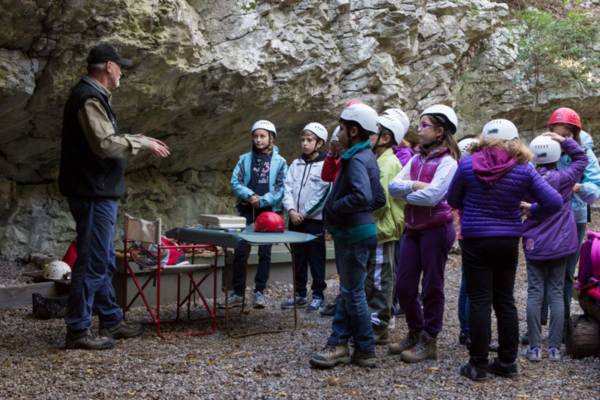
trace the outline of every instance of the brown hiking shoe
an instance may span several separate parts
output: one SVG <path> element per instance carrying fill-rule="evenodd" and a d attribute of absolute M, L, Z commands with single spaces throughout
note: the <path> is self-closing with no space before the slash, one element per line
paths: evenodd
<path fill-rule="evenodd" d="M 100 336 L 104 336 L 113 339 L 125 339 L 130 338 L 137 337 L 142 335 L 144 331 L 143 325 L 139 324 L 131 324 L 121 321 L 116 325 L 111 328 L 101 327 L 99 331 Z"/>
<path fill-rule="evenodd" d="M 374 330 L 374 334 L 375 342 L 376 345 L 388 345 L 389 343 L 389 332 L 387 328 L 385 329 L 380 329 Z"/>
<path fill-rule="evenodd" d="M 430 359 L 433 360 L 437 360 L 437 339 L 430 336 L 425 332 L 421 332 L 421 334 L 417 343 L 413 348 L 406 350 L 401 353 L 401 357 L 404 362 L 411 363 L 415 363 Z"/>
<path fill-rule="evenodd" d="M 65 343 L 65 349 L 104 350 L 114 348 L 114 340 L 110 338 L 102 336 L 95 337 L 89 329 L 84 330 L 80 332 L 74 332 L 67 328 L 67 333 Z"/>
<path fill-rule="evenodd" d="M 352 356 L 352 362 L 357 365 L 363 368 L 375 368 L 377 365 L 377 360 L 375 352 L 365 353 L 355 349 L 355 350 Z"/>
<path fill-rule="evenodd" d="M 347 345 L 336 345 L 338 346 L 326 345 L 323 350 L 319 352 L 314 354 L 310 359 L 310 363 L 313 367 L 322 368 L 331 368 L 339 364 L 349 364 L 351 360 L 348 347 Z"/>
<path fill-rule="evenodd" d="M 410 349 L 416 345 L 419 339 L 420 333 L 415 331 L 409 331 L 406 337 L 398 343 L 393 343 L 389 345 L 389 353 L 399 355 L 404 351 Z"/>

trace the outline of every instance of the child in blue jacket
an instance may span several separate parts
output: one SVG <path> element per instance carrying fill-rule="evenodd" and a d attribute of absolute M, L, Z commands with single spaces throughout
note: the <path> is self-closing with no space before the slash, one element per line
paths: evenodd
<path fill-rule="evenodd" d="M 282 207 L 282 201 L 284 194 L 284 182 L 287 172 L 287 165 L 285 159 L 279 155 L 278 148 L 273 143 L 277 133 L 273 123 L 266 120 L 260 120 L 255 122 L 251 130 L 253 146 L 252 151 L 242 154 L 233 171 L 231 181 L 232 189 L 237 200 L 237 208 L 240 215 L 246 218 L 247 224 L 253 223 L 260 214 L 267 211 L 280 212 Z M 250 250 L 250 245 L 246 242 L 241 242 L 235 250 L 233 265 L 233 275 L 232 279 L 233 291 L 227 294 L 229 307 L 238 307 L 242 306 L 246 283 L 246 265 Z M 264 293 L 269 275 L 271 256 L 271 245 L 261 245 L 259 249 L 259 263 L 255 277 L 254 302 L 254 308 L 263 309 L 266 305 L 266 299 Z"/>

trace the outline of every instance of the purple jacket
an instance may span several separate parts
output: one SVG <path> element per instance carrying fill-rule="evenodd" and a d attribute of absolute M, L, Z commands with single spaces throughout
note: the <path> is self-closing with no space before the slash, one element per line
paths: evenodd
<path fill-rule="evenodd" d="M 415 153 L 413 149 L 410 147 L 405 146 L 401 145 L 399 145 L 394 148 L 394 152 L 396 156 L 399 160 L 402 166 L 405 166 Z"/>
<path fill-rule="evenodd" d="M 436 205 L 432 207 L 427 207 L 419 206 L 407 203 L 405 207 L 405 224 L 408 229 L 422 230 L 445 224 L 453 221 L 453 216 L 452 211 L 446 200 L 444 199 Z M 427 155 L 420 154 L 415 157 L 411 163 L 410 178 L 414 180 L 427 183 L 431 182 L 441 161 L 449 152 L 447 148 L 444 147 L 436 149 Z"/>
<path fill-rule="evenodd" d="M 587 157 L 585 151 L 572 139 L 567 139 L 562 144 L 562 149 L 572 160 L 571 164 L 563 170 L 541 168 L 537 170 L 545 180 L 562 195 L 563 205 L 560 211 L 544 220 L 529 217 L 524 223 L 523 246 L 526 259 L 535 260 L 545 260 L 561 258 L 575 253 L 579 245 L 571 200 L 573 193 L 573 187 L 580 179 L 587 164 Z"/>
<path fill-rule="evenodd" d="M 502 149 L 489 147 L 462 159 L 448 191 L 448 203 L 454 208 L 462 210 L 462 237 L 520 237 L 523 233 L 520 205 L 521 200 L 530 195 L 537 203 L 530 208 L 532 216 L 541 220 L 560 210 L 563 203 L 560 194 L 545 181 L 530 164 L 519 164 Z"/>

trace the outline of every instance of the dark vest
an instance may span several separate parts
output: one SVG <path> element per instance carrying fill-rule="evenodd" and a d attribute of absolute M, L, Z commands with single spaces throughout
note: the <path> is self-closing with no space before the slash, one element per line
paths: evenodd
<path fill-rule="evenodd" d="M 95 154 L 88 143 L 84 132 L 78 121 L 78 113 L 88 99 L 93 98 L 98 99 L 106 111 L 118 135 L 116 116 L 109 103 L 109 98 L 90 84 L 81 80 L 72 90 L 65 106 L 64 112 L 59 179 L 59 187 L 62 194 L 68 197 L 84 197 L 119 198 L 123 196 L 125 192 L 124 172 L 126 167 L 126 160 L 115 158 L 102 158 Z"/>

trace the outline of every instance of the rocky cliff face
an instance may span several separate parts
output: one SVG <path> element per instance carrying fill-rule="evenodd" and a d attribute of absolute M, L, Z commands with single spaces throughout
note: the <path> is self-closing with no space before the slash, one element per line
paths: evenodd
<path fill-rule="evenodd" d="M 228 180 L 238 155 L 250 147 L 248 128 L 258 117 L 273 120 L 279 128 L 278 144 L 290 162 L 297 152 L 297 136 L 304 123 L 316 119 L 332 129 L 344 99 L 359 97 L 376 108 L 400 106 L 413 118 L 426 106 L 439 101 L 457 106 L 466 133 L 473 133 L 491 116 L 505 115 L 527 125 L 527 92 L 513 84 L 516 51 L 503 26 L 511 16 L 507 4 L 485 0 L 428 1 L 424 0 L 264 0 L 110 0 L 95 2 L 84 0 L 1 0 L 0 32 L 0 255 L 11 258 L 41 251 L 60 253 L 74 235 L 72 219 L 56 187 L 62 111 L 69 89 L 83 73 L 88 49 L 101 40 L 116 44 L 136 65 L 127 72 L 113 98 L 123 131 L 147 133 L 165 140 L 173 149 L 173 157 L 159 162 L 145 155 L 131 161 L 128 177 L 129 190 L 122 209 L 145 218 L 162 217 L 168 226 L 193 223 L 198 213 L 234 211 Z M 591 93 L 571 104 L 582 108 L 584 117 L 597 124 L 598 93 Z M 557 94 L 543 101 L 557 104 L 561 97 Z"/>

